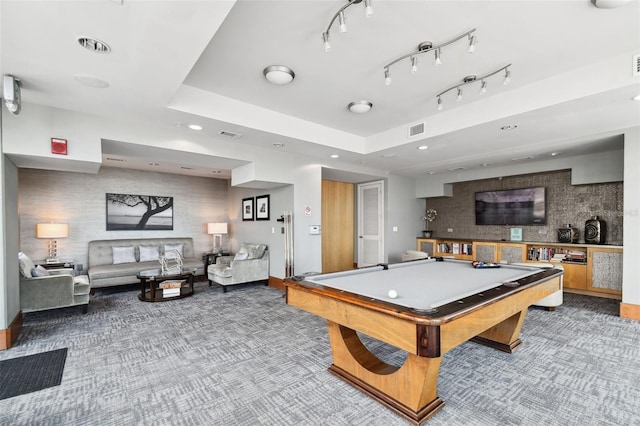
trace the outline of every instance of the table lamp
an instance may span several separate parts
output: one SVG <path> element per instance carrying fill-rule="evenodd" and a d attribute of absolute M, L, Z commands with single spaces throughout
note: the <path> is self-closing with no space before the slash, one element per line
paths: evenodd
<path fill-rule="evenodd" d="M 207 230 L 208 234 L 213 234 L 213 252 L 218 253 L 222 252 L 222 234 L 228 234 L 227 223 L 207 223 Z"/>
<path fill-rule="evenodd" d="M 44 239 L 49 239 L 48 246 L 48 256 L 46 260 L 47 263 L 57 263 L 60 261 L 57 257 L 57 238 L 64 238 L 68 237 L 68 224 L 50 223 L 46 223 L 42 224 L 37 224 L 36 233 L 37 238 Z"/>

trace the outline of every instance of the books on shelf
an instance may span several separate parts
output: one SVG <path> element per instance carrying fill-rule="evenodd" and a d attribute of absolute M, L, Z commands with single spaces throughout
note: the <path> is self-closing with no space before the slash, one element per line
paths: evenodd
<path fill-rule="evenodd" d="M 160 283 L 159 283 L 158 287 L 162 289 L 180 289 L 185 281 L 183 280 L 167 280 Z"/>
<path fill-rule="evenodd" d="M 179 296 L 181 291 L 180 288 L 166 288 L 168 289 L 163 289 L 163 294 L 162 294 L 164 298 L 171 297 Z"/>

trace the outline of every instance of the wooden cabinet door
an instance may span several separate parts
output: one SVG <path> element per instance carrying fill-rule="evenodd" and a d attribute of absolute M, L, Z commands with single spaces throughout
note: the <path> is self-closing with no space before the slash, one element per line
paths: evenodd
<path fill-rule="evenodd" d="M 587 264 L 581 264 L 561 263 L 564 270 L 564 276 L 563 287 L 565 288 L 572 289 L 587 290 Z"/>

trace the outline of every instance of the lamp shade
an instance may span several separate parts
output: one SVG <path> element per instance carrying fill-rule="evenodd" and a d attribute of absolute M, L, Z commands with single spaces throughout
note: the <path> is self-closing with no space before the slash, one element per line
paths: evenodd
<path fill-rule="evenodd" d="M 52 223 L 45 223 L 43 224 L 37 224 L 36 229 L 36 234 L 37 238 L 50 239 L 60 238 L 64 238 L 68 237 L 68 224 Z"/>
<path fill-rule="evenodd" d="M 227 223 L 208 223 L 207 226 L 207 233 L 216 235 L 217 234 L 228 234 Z"/>

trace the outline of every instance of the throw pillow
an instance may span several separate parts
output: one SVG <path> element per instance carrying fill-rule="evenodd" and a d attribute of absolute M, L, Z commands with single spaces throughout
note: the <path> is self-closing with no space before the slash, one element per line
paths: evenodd
<path fill-rule="evenodd" d="M 34 263 L 31 260 L 25 253 L 21 252 L 19 252 L 19 261 L 21 274 L 26 278 L 32 277 L 32 271 L 35 267 Z"/>
<path fill-rule="evenodd" d="M 182 258 L 184 258 L 183 249 L 183 244 L 177 244 L 171 245 L 165 244 L 164 247 L 164 251 L 165 255 L 168 251 L 174 250 L 178 252 Z"/>
<path fill-rule="evenodd" d="M 242 249 L 240 249 L 236 254 L 234 257 L 234 260 L 244 260 L 248 259 L 248 253 Z"/>
<path fill-rule="evenodd" d="M 124 246 L 122 247 L 112 247 L 113 259 L 113 264 L 132 263 L 136 263 L 136 260 L 134 250 L 134 246 Z"/>
<path fill-rule="evenodd" d="M 140 262 L 153 261 L 159 261 L 159 246 L 143 246 L 139 246 Z"/>
<path fill-rule="evenodd" d="M 48 276 L 50 275 L 49 271 L 44 268 L 43 266 L 39 265 L 37 267 L 33 268 L 31 273 L 32 277 L 37 277 Z"/>

